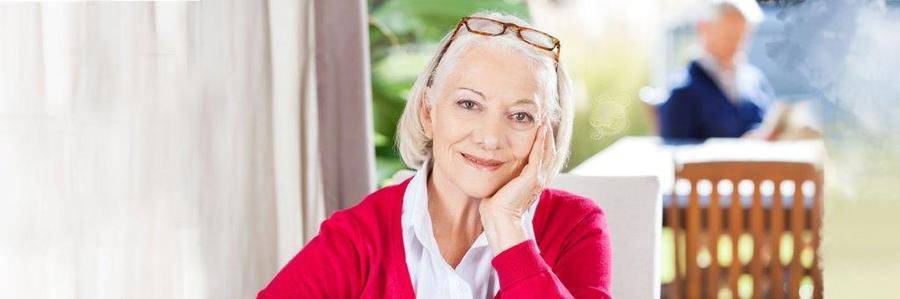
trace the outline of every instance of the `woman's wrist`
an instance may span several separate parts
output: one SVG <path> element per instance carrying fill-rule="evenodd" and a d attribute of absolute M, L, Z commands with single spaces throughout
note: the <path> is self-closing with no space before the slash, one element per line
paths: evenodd
<path fill-rule="evenodd" d="M 488 213 L 487 215 L 483 214 L 482 220 L 488 242 L 495 256 L 508 249 L 528 239 L 527 235 L 520 216 L 510 215 L 503 213 Z"/>

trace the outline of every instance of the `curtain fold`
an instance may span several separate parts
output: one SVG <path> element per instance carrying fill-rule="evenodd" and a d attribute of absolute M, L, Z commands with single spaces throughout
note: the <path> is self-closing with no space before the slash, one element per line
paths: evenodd
<path fill-rule="evenodd" d="M 347 208 L 357 203 L 374 190 L 375 178 L 370 72 L 369 66 L 368 17 L 366 0 L 344 0 L 340 1 L 317 1 L 315 7 L 315 32 L 317 93 L 320 152 L 323 190 L 326 214 L 330 214 L 336 210 Z"/>
<path fill-rule="evenodd" d="M 324 214 L 319 165 L 312 16 L 312 1 L 261 1 L 18 3 L 0 3 L 0 278 L 0 291 L 12 298 L 248 298 L 265 285 L 275 272 L 316 232 Z"/>
<path fill-rule="evenodd" d="M 279 265 L 285 265 L 302 246 L 318 233 L 318 225 L 324 218 L 325 205 L 323 200 L 319 155 L 317 105 L 315 89 L 315 51 L 312 1 L 285 1 L 275 0 L 268 2 L 270 15 L 269 21 L 273 71 L 272 89 L 273 93 L 273 127 L 275 132 L 276 178 L 279 247 L 278 251 Z"/>

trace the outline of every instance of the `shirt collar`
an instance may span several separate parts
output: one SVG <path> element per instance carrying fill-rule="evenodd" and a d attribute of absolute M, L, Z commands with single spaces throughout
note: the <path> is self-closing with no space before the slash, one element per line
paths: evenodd
<path fill-rule="evenodd" d="M 730 69 L 726 69 L 708 52 L 704 51 L 697 60 L 698 64 L 710 77 L 730 101 L 737 102 L 740 95 L 740 72 L 745 60 L 743 55 L 736 55 L 733 60 L 733 65 Z"/>
<path fill-rule="evenodd" d="M 411 233 L 420 244 L 430 250 L 438 250 L 432 227 L 433 227 L 428 209 L 428 197 L 427 182 L 430 169 L 430 160 L 425 160 L 423 164 L 417 171 L 409 183 L 404 193 L 402 218 L 403 230 Z M 531 206 L 525 213 L 522 218 L 523 224 L 526 230 L 526 234 L 534 240 L 533 219 L 539 200 L 535 200 Z M 483 231 L 473 243 L 473 247 L 487 246 L 489 244 Z"/>
<path fill-rule="evenodd" d="M 406 218 L 404 230 L 412 230 L 416 240 L 423 246 L 431 250 L 437 249 L 437 245 L 431 228 L 432 224 L 428 210 L 428 196 L 427 185 L 428 175 L 430 171 L 429 167 L 430 161 L 426 159 L 423 164 L 416 173 L 408 185 L 404 195 L 404 218 Z"/>

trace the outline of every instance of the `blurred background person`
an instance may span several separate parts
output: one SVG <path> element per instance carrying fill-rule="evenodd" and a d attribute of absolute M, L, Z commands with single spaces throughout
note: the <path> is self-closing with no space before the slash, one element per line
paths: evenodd
<path fill-rule="evenodd" d="M 764 75 L 760 70 L 746 62 L 742 49 L 753 29 L 763 18 L 762 10 L 756 2 L 751 0 L 720 0 L 709 4 L 697 26 L 703 52 L 689 64 L 685 79 L 673 89 L 667 101 L 658 106 L 660 136 L 667 139 L 679 139 L 702 140 L 713 137 L 734 137 L 751 136 L 767 138 L 767 133 L 755 130 L 761 123 L 772 96 L 772 89 Z"/>

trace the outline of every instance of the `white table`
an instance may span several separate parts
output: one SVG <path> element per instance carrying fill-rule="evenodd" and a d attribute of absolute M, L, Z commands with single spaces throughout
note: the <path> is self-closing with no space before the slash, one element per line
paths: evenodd
<path fill-rule="evenodd" d="M 570 172 L 573 174 L 595 176 L 655 176 L 659 178 L 661 191 L 666 193 L 670 191 L 674 181 L 675 167 L 681 164 L 695 162 L 732 161 L 766 161 L 807 162 L 821 167 L 826 158 L 824 145 L 821 140 L 783 141 L 771 142 L 748 139 L 714 138 L 698 144 L 687 144 L 677 145 L 667 144 L 659 137 L 635 136 L 622 138 L 606 149 L 586 160 Z"/>

